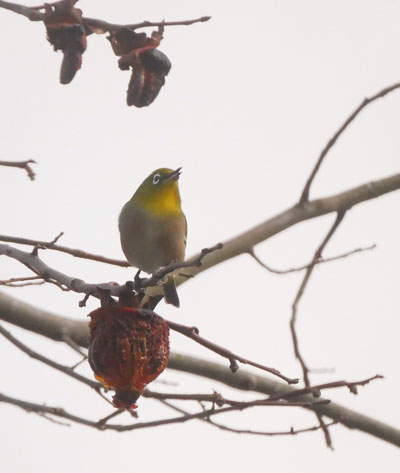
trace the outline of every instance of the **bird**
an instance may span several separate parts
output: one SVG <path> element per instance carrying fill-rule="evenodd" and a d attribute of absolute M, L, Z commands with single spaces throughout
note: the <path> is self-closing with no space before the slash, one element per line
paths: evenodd
<path fill-rule="evenodd" d="M 129 201 L 125 203 L 120 213 L 118 222 L 122 249 L 129 263 L 139 269 L 137 277 L 141 270 L 151 275 L 173 262 L 179 262 L 184 260 L 187 234 L 187 221 L 181 207 L 181 200 L 178 185 L 182 167 L 174 170 L 167 168 L 159 168 L 152 172 L 140 185 Z M 167 281 L 163 283 L 164 301 L 179 308 L 180 303 L 175 284 L 175 275 L 172 273 L 167 276 Z"/>

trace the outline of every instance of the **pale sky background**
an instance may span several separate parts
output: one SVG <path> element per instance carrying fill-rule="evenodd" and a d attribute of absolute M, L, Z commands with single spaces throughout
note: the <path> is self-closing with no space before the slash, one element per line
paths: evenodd
<path fill-rule="evenodd" d="M 64 230 L 61 244 L 122 259 L 117 226 L 117 213 L 146 175 L 159 166 L 183 167 L 180 188 L 189 225 L 188 254 L 237 234 L 294 204 L 322 147 L 361 99 L 400 79 L 400 1 L 202 1 L 104 2 L 79 1 L 85 15 L 121 23 L 195 18 L 206 14 L 213 17 L 209 23 L 167 29 L 161 48 L 174 65 L 159 96 L 148 109 L 128 108 L 124 103 L 129 74 L 120 70 L 105 36 L 89 36 L 82 69 L 68 87 L 57 84 L 62 53 L 55 54 L 45 40 L 44 26 L 0 9 L 2 69 L 0 95 L 2 132 L 0 160 L 37 159 L 37 180 L 31 183 L 20 169 L 0 168 L 0 191 L 2 202 L 2 234 L 49 240 Z M 36 471 L 46 473 L 129 471 L 169 472 L 242 471 L 374 472 L 384 466 L 387 472 L 398 471 L 399 449 L 368 435 L 339 426 L 331 428 L 335 452 L 326 449 L 321 431 L 294 437 L 268 438 L 224 433 L 200 421 L 127 433 L 100 432 L 81 426 L 63 427 L 9 405 L 0 405 L 1 471 L 11 473 Z M 378 249 L 317 268 L 299 308 L 298 334 L 305 359 L 314 368 L 335 368 L 335 373 L 311 376 L 314 383 L 343 379 L 358 380 L 380 373 L 386 377 L 351 395 L 346 389 L 329 392 L 330 399 L 400 428 L 398 241 L 400 192 L 360 205 L 350 211 L 326 250 L 326 257 L 376 242 Z M 273 366 L 294 377 L 302 375 L 294 358 L 289 329 L 290 307 L 303 274 L 278 276 L 267 273 L 249 257 L 243 255 L 201 275 L 180 288 L 181 310 L 159 304 L 158 313 L 178 322 L 199 327 L 203 335 L 251 359 Z M 400 92 L 396 92 L 366 109 L 329 154 L 311 191 L 312 197 L 329 195 L 399 171 L 400 130 Z M 30 359 L 5 340 L 0 340 L 2 392 L 11 396 L 64 408 L 96 420 L 111 412 L 107 405 L 86 387 Z M 281 268 L 307 263 L 335 217 L 331 215 L 298 225 L 258 246 L 255 251 L 269 264 Z M 265 408 L 217 418 L 227 425 L 270 431 L 314 426 L 315 416 L 300 409 Z M 50 286 L 7 290 L 9 294 L 59 314 L 82 320 L 98 304 L 93 300 L 85 310 L 78 307 L 81 296 Z M 52 267 L 90 282 L 127 281 L 133 271 L 46 251 L 40 255 Z M 235 394 L 222 384 L 167 370 L 162 379 L 180 384 L 175 388 L 153 383 L 152 389 Z M 9 325 L 12 332 L 40 352 L 70 365 L 78 358 L 67 348 Z M 223 363 L 223 359 L 179 335 L 171 335 L 171 349 Z M 140 399 L 139 412 L 141 421 L 176 415 L 154 401 Z M 30 274 L 20 263 L 1 258 L 0 279 Z M 237 399 L 255 398 L 238 392 Z M 91 377 L 88 366 L 80 370 Z"/>

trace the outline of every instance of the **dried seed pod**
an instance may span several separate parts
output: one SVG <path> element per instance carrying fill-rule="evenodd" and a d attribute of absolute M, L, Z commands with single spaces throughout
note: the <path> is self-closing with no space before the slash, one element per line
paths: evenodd
<path fill-rule="evenodd" d="M 171 67 L 171 63 L 167 56 L 156 48 L 158 47 L 162 38 L 163 28 L 158 31 L 153 32 L 150 38 L 144 33 L 137 33 L 127 28 L 120 28 L 108 37 L 115 55 L 120 56 L 118 63 L 121 70 L 127 70 L 132 69 L 131 79 L 128 86 L 127 97 L 127 104 L 130 106 L 142 107 L 150 105 L 154 101 L 165 82 L 165 78 Z"/>
<path fill-rule="evenodd" d="M 142 107 L 150 105 L 155 99 L 160 91 L 161 87 L 165 84 L 165 77 L 169 72 L 171 67 L 171 63 L 166 55 L 157 49 L 151 49 L 140 54 L 139 57 L 140 62 L 132 67 L 132 73 L 127 92 L 127 102 L 128 106 L 133 105 L 137 107 Z"/>
<path fill-rule="evenodd" d="M 115 55 L 120 56 L 126 55 L 132 51 L 148 47 L 153 48 L 159 45 L 159 41 L 154 40 L 152 37 L 148 37 L 145 33 L 138 33 L 126 27 L 118 28 L 114 33 L 107 37 L 110 42 L 112 48 Z"/>
<path fill-rule="evenodd" d="M 89 353 L 89 363 L 97 379 L 107 387 L 114 389 L 116 393 L 113 399 L 114 406 L 118 408 L 133 408 L 137 407 L 135 403 L 142 393 L 145 386 L 156 378 L 165 368 L 168 362 L 169 352 L 169 328 L 164 320 L 152 312 L 126 307 L 109 306 L 100 308 L 90 313 L 91 321 L 89 325 L 90 332 Z"/>
<path fill-rule="evenodd" d="M 87 46 L 85 29 L 82 23 L 82 14 L 81 10 L 73 7 L 76 2 L 74 0 L 60 3 L 52 6 L 46 5 L 44 22 L 46 27 L 48 41 L 52 44 L 55 50 L 62 50 L 63 54 L 63 59 L 60 74 L 60 83 L 65 84 L 71 82 L 82 63 L 82 55 Z"/>

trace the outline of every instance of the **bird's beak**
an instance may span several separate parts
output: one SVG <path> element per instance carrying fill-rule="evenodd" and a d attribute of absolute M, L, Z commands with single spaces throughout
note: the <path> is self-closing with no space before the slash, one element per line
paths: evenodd
<path fill-rule="evenodd" d="M 169 175 L 165 180 L 169 181 L 170 180 L 178 180 L 181 173 L 181 167 L 178 168 L 169 174 Z"/>

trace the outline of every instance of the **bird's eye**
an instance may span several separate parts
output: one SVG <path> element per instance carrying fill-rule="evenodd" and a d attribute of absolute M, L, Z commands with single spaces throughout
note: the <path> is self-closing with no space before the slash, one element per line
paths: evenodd
<path fill-rule="evenodd" d="M 160 174 L 156 173 L 158 174 L 156 174 L 153 176 L 153 180 L 152 181 L 154 185 L 156 185 L 160 182 L 161 178 Z"/>

